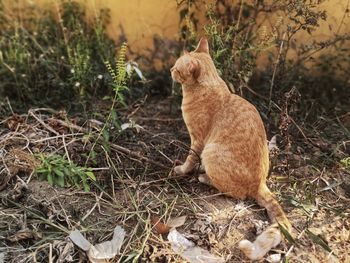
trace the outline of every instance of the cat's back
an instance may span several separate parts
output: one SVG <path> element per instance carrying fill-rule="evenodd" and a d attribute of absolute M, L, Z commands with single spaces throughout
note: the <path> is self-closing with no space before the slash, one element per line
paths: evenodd
<path fill-rule="evenodd" d="M 239 96 L 234 94 L 230 94 L 223 102 L 221 111 L 223 124 L 226 126 L 227 124 L 229 130 L 233 129 L 237 129 L 242 130 L 246 129 L 249 131 L 245 131 L 251 135 L 256 133 L 261 135 L 266 136 L 265 129 L 262 120 L 258 111 L 255 106 L 245 99 Z"/>

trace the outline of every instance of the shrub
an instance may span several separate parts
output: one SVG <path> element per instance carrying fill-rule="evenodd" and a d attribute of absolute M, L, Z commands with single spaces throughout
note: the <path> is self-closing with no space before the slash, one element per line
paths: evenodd
<path fill-rule="evenodd" d="M 0 37 L 0 73 L 2 80 L 0 84 L 0 98 L 7 97 L 22 106 L 47 105 L 53 106 L 60 105 L 65 105 L 69 102 L 77 101 L 83 102 L 92 97 L 110 94 L 112 81 L 106 69 L 104 62 L 108 60 L 114 62 L 116 45 L 106 34 L 106 26 L 109 22 L 109 11 L 105 9 L 98 10 L 97 15 L 93 21 L 88 22 L 85 17 L 85 9 L 83 5 L 73 1 L 64 1 L 56 5 L 57 10 L 36 10 L 37 7 L 26 8 L 24 18 L 20 19 L 15 13 L 25 11 L 15 9 L 13 15 L 5 14 L 2 5 L 0 5 L 0 29 L 2 33 Z M 39 11 L 43 13 L 38 18 L 35 13 Z M 58 17 L 53 13 L 57 11 Z"/>
<path fill-rule="evenodd" d="M 325 1 L 302 1 L 298 0 L 282 1 L 238 1 L 234 5 L 231 1 L 219 0 L 212 4 L 208 4 L 205 9 L 206 22 L 204 29 L 209 38 L 212 58 L 220 74 L 232 91 L 253 101 L 260 109 L 261 114 L 276 127 L 278 123 L 276 112 L 279 116 L 282 106 L 285 102 L 285 94 L 293 89 L 297 93 L 302 94 L 301 100 L 296 100 L 293 104 L 298 103 L 297 111 L 302 119 L 306 114 L 309 118 L 325 114 L 334 113 L 335 108 L 341 112 L 346 111 L 349 98 L 349 78 L 347 73 L 350 68 L 350 59 L 348 55 L 349 49 L 345 44 L 350 38 L 350 34 L 339 35 L 336 31 L 333 37 L 325 41 L 314 40 L 311 44 L 295 43 L 295 35 L 302 31 L 312 35 L 319 26 L 321 21 L 327 20 L 327 14 L 326 10 L 320 10 L 320 5 Z M 184 42 L 193 45 L 198 41 L 198 32 L 197 25 L 202 8 L 198 1 L 194 0 L 180 1 L 181 35 Z M 311 58 L 326 48 L 333 48 L 332 55 L 322 55 L 313 66 L 313 73 L 309 71 Z M 263 55 L 267 55 L 268 63 L 263 70 L 257 68 L 257 60 Z M 271 26 L 267 27 L 262 21 L 269 21 Z M 295 57 L 291 58 L 290 53 L 294 53 Z M 289 111 L 291 105 L 287 105 Z"/>

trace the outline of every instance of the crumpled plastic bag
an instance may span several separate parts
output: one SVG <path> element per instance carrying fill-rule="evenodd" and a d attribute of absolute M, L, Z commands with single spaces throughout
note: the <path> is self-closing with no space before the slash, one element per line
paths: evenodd
<path fill-rule="evenodd" d="M 213 255 L 208 251 L 197 246 L 191 241 L 187 239 L 174 228 L 169 232 L 168 237 L 168 239 L 170 243 L 173 250 L 178 254 L 191 263 L 223 263 L 226 261 L 225 260 L 217 256 Z"/>
<path fill-rule="evenodd" d="M 95 245 L 93 245 L 77 230 L 72 231 L 69 236 L 73 243 L 86 252 L 91 263 L 101 263 L 108 262 L 108 258 L 109 259 L 113 258 L 120 253 L 120 250 L 125 237 L 125 232 L 123 228 L 119 226 L 115 226 L 114 232 L 112 240 L 103 242 Z"/>

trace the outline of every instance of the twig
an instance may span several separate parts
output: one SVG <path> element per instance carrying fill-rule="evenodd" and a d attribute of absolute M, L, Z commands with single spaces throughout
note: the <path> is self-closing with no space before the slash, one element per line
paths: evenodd
<path fill-rule="evenodd" d="M 84 133 L 73 133 L 69 134 L 65 134 L 49 137 L 40 139 L 32 142 L 34 144 L 41 142 L 47 141 L 50 140 L 57 139 L 62 137 L 77 136 L 84 135 Z"/>
<path fill-rule="evenodd" d="M 9 107 L 12 114 L 13 115 L 14 115 L 14 111 L 13 110 L 10 102 L 8 97 L 6 97 L 6 101 Z"/>
<path fill-rule="evenodd" d="M 99 171 L 106 170 L 110 170 L 110 168 L 108 167 L 98 167 L 96 168 L 90 168 L 92 172 L 93 171 Z"/>
<path fill-rule="evenodd" d="M 288 115 L 288 116 L 292 122 L 296 127 L 302 135 L 307 142 L 308 140 L 311 144 L 315 145 L 315 143 L 310 139 L 308 138 L 300 127 L 291 116 Z M 316 145 L 318 148 L 319 146 Z"/>
<path fill-rule="evenodd" d="M 168 169 L 171 167 L 168 167 L 158 162 L 141 155 L 141 154 L 138 153 L 130 150 L 119 145 L 115 144 L 110 144 L 111 149 L 113 149 L 117 151 L 134 157 L 138 159 L 142 160 L 160 167 L 164 169 Z"/>
<path fill-rule="evenodd" d="M 116 200 L 115 189 L 113 177 L 113 173 L 110 173 L 111 185 L 112 192 L 113 198 L 113 200 Z M 104 146 L 102 146 L 103 151 L 105 152 L 106 160 L 109 166 L 111 162 L 112 163 L 113 163 L 109 155 Z"/>
<path fill-rule="evenodd" d="M 344 21 L 346 14 L 349 13 L 349 8 L 350 0 L 348 0 L 346 6 L 346 7 L 343 14 L 342 18 L 340 22 L 337 30 L 336 35 L 338 35 L 343 24 L 345 24 Z"/>
<path fill-rule="evenodd" d="M 77 125 L 70 122 L 67 122 L 62 120 L 50 118 L 49 120 L 52 120 L 63 126 L 73 130 L 78 130 L 76 131 L 81 132 L 88 133 L 88 129 L 85 128 Z"/>
<path fill-rule="evenodd" d="M 65 218 L 65 220 L 70 228 L 72 228 L 72 225 L 69 219 L 69 217 L 66 212 L 61 202 L 60 203 L 59 195 L 56 189 L 53 188 L 53 190 L 54 190 L 56 194 L 54 198 L 56 199 L 61 208 Z"/>
<path fill-rule="evenodd" d="M 48 130 L 58 136 L 60 134 L 52 128 L 52 127 L 47 124 L 42 120 L 34 114 L 32 110 L 29 110 L 28 114 L 35 118 L 36 120 Z"/>
<path fill-rule="evenodd" d="M 52 250 L 52 243 L 50 243 L 49 246 L 49 263 L 53 263 Z"/>
<path fill-rule="evenodd" d="M 69 164 L 72 164 L 69 154 L 67 147 L 67 145 L 65 141 L 65 136 L 62 136 L 62 140 L 65 152 L 68 160 Z"/>
<path fill-rule="evenodd" d="M 148 97 L 148 95 L 145 96 L 145 97 L 141 99 L 140 103 L 136 104 L 137 106 L 131 113 L 127 115 L 127 119 L 128 119 L 135 115 L 139 110 L 145 103 Z"/>
<path fill-rule="evenodd" d="M 258 97 L 268 101 L 270 99 L 258 93 L 251 88 L 246 84 L 242 82 L 241 87 L 244 87 L 245 88 L 253 94 Z"/>
<path fill-rule="evenodd" d="M 284 42 L 285 42 L 286 32 L 285 32 L 282 37 L 281 43 L 280 46 L 279 51 L 274 67 L 273 75 L 272 76 L 270 88 L 269 95 L 269 112 L 271 108 L 271 102 L 273 89 L 275 77 L 277 70 L 278 65 L 279 63 L 283 48 Z"/>
<path fill-rule="evenodd" d="M 135 119 L 140 120 L 153 121 L 166 122 L 179 121 L 183 121 L 183 118 L 163 118 L 165 119 L 154 117 L 138 117 Z"/>
<path fill-rule="evenodd" d="M 0 142 L 0 146 L 2 147 L 6 146 L 5 142 L 11 140 L 12 139 L 26 140 L 26 144 L 23 148 L 22 146 L 22 150 L 27 149 L 31 152 L 29 147 L 30 141 L 28 138 L 28 137 L 21 133 L 17 132 L 11 132 L 7 134 L 6 134 Z M 23 136 L 21 137 L 15 137 L 13 136 L 18 135 Z"/>
<path fill-rule="evenodd" d="M 98 198 L 96 195 L 96 203 L 94 205 L 81 220 L 84 221 L 85 221 L 87 217 L 91 214 L 98 204 L 99 202 L 99 198 L 102 198 L 103 192 L 101 192 Z"/>
<path fill-rule="evenodd" d="M 185 179 L 190 177 L 194 177 L 190 174 L 186 174 L 184 175 L 168 176 L 168 177 L 145 182 L 138 184 L 141 186 L 150 185 L 154 185 L 155 183 L 167 181 L 172 180 L 180 180 Z"/>
<path fill-rule="evenodd" d="M 32 177 L 35 173 L 35 171 L 32 171 L 29 176 L 26 182 L 27 186 L 31 180 Z"/>
<path fill-rule="evenodd" d="M 293 244 L 289 249 L 285 255 L 284 258 L 287 258 L 288 256 L 294 248 L 295 245 Z M 306 229 L 303 229 L 299 235 L 298 235 L 297 239 L 300 239 L 301 237 L 304 233 Z"/>

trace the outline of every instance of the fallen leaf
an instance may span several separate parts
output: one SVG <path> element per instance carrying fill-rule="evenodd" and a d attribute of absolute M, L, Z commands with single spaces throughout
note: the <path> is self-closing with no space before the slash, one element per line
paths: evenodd
<path fill-rule="evenodd" d="M 159 234 L 165 234 L 169 233 L 169 232 L 171 228 L 167 225 L 161 222 L 159 217 L 158 216 L 155 216 L 151 217 L 151 222 L 153 226 L 153 229 Z"/>
<path fill-rule="evenodd" d="M 182 226 L 185 222 L 187 218 L 186 216 L 182 216 L 178 217 L 169 219 L 166 225 L 170 227 L 170 228 L 174 228 Z"/>
<path fill-rule="evenodd" d="M 191 263 L 221 263 L 225 262 L 225 260 L 217 256 L 213 255 L 208 251 L 197 246 L 191 241 L 187 239 L 182 235 L 174 228 L 169 232 L 168 237 L 168 239 L 170 243 L 173 250 L 182 257 Z"/>
<path fill-rule="evenodd" d="M 179 227 L 182 226 L 185 222 L 187 217 L 186 216 L 182 216 L 174 218 L 170 218 L 167 222 L 166 224 L 165 224 L 161 222 L 159 217 L 158 216 L 155 216 L 151 217 L 151 222 L 154 227 L 154 230 L 159 234 L 167 234 L 173 228 Z"/>
<path fill-rule="evenodd" d="M 24 123 L 24 118 L 17 114 L 13 114 L 13 115 L 6 119 L 5 122 L 5 123 L 10 130 L 14 131 L 18 129 L 20 125 Z"/>
<path fill-rule="evenodd" d="M 29 239 L 33 239 L 37 240 L 42 238 L 42 233 L 38 232 L 36 232 L 29 230 L 21 230 L 15 234 L 6 238 L 8 241 L 13 242 L 17 242 L 23 240 Z"/>

